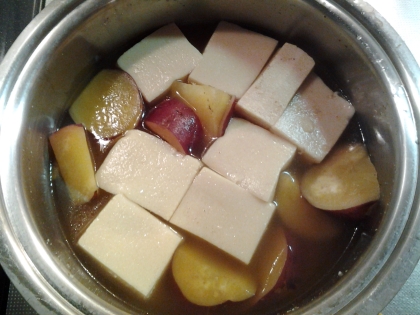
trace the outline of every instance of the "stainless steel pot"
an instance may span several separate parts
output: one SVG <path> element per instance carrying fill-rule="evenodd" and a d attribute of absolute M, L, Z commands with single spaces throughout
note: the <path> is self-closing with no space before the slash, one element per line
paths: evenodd
<path fill-rule="evenodd" d="M 92 278 L 79 262 L 63 233 L 52 194 L 47 136 L 57 128 L 64 113 L 82 87 L 102 65 L 111 62 L 133 42 L 156 27 L 173 21 L 184 24 L 229 20 L 265 33 L 280 40 L 297 44 L 315 58 L 318 73 L 328 73 L 332 85 L 339 86 L 355 106 L 362 130 L 381 183 L 381 199 L 378 214 L 369 226 L 365 226 L 329 279 L 314 292 L 312 298 L 304 298 L 290 314 L 376 314 L 388 303 L 411 273 L 420 256 L 420 215 L 417 183 L 419 156 L 418 148 L 420 88 L 419 68 L 403 42 L 384 20 L 369 6 L 362 1 L 328 0 L 269 0 L 265 1 L 197 0 L 64 0 L 53 2 L 31 22 L 9 51 L 0 67 L 1 163 L 0 262 L 14 284 L 33 307 L 41 314 L 121 314 L 142 313 L 109 292 Z M 266 313 L 278 313 L 273 308 Z"/>

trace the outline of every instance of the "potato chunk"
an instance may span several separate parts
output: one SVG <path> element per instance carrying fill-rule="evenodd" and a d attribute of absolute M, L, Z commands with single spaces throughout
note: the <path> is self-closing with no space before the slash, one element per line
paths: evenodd
<path fill-rule="evenodd" d="M 221 256 L 221 254 L 211 248 L 203 248 L 194 244 L 184 243 L 175 252 L 172 263 L 172 270 L 175 280 L 183 294 L 189 301 L 195 304 L 203 306 L 211 306 L 220 304 L 226 301 L 241 301 L 251 297 L 255 294 L 257 286 L 254 280 L 247 272 L 246 267 L 233 259 L 233 258 Z"/>
<path fill-rule="evenodd" d="M 171 90 L 171 96 L 177 98 L 186 103 L 189 107 L 193 109 L 199 118 L 204 129 L 206 139 L 210 140 L 210 139 L 222 136 L 232 113 L 234 98 L 226 93 L 210 86 L 202 85 L 188 84 L 177 81 L 173 83 Z"/>
<path fill-rule="evenodd" d="M 51 135 L 49 139 L 51 145 L 59 167 L 59 170 L 65 182 L 69 192 L 70 197 L 74 204 L 81 204 L 89 201 L 94 195 L 97 190 L 97 186 L 94 171 L 94 167 L 87 141 L 84 127 L 80 125 L 70 125 L 60 129 Z"/>
<path fill-rule="evenodd" d="M 302 197 L 299 182 L 290 174 L 285 172 L 280 175 L 276 193 L 277 211 L 283 225 L 290 230 L 302 237 L 318 241 L 326 240 L 330 240 L 340 235 L 340 229 L 343 229 L 340 223 L 321 210 L 315 208 Z"/>
<path fill-rule="evenodd" d="M 344 210 L 354 208 L 367 203 L 375 201 L 380 198 L 380 190 L 376 170 L 370 159 L 364 146 L 360 144 L 355 144 L 338 149 L 328 156 L 327 159 L 320 164 L 314 166 L 304 174 L 301 187 L 303 196 L 315 207 L 325 210 Z"/>
<path fill-rule="evenodd" d="M 82 92 L 69 109 L 70 116 L 77 123 L 83 124 L 85 128 L 97 136 L 103 138 L 108 138 L 116 136 L 136 126 L 141 116 L 143 107 L 139 91 L 133 79 L 126 73 L 120 70 L 114 70 L 106 69 L 97 74 Z"/>

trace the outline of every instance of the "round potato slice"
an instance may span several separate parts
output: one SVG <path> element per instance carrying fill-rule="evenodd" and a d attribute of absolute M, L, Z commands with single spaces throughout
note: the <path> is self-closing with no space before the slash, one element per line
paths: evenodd
<path fill-rule="evenodd" d="M 257 285 L 245 267 L 246 266 L 234 260 L 234 258 L 221 256 L 220 252 L 214 251 L 206 247 L 198 246 L 186 242 L 177 249 L 174 255 L 172 263 L 172 272 L 176 282 L 186 299 L 195 304 L 202 306 L 212 306 L 224 303 L 226 301 L 241 301 L 251 297 L 256 293 Z"/>
<path fill-rule="evenodd" d="M 378 200 L 380 195 L 380 188 L 378 183 L 376 170 L 370 159 L 365 147 L 360 144 L 356 144 L 339 148 L 333 152 L 321 163 L 310 168 L 304 175 L 302 179 L 301 189 L 303 195 L 309 203 L 319 209 L 336 211 L 340 210 L 355 209 L 359 206 L 365 204 Z"/>
<path fill-rule="evenodd" d="M 127 130 L 134 128 L 137 124 L 141 116 L 143 107 L 140 94 L 136 84 L 132 78 L 124 71 L 111 69 L 105 69 L 98 73 L 82 92 L 72 105 L 69 111 L 71 117 L 76 123 L 81 124 L 96 136 L 100 138 L 110 138 L 121 134 Z"/>
<path fill-rule="evenodd" d="M 294 233 L 302 237 L 316 241 L 329 240 L 338 237 L 344 228 L 341 223 L 320 209 L 317 209 L 302 197 L 298 180 L 291 174 L 287 172 L 280 173 L 275 199 L 277 203 L 277 212 L 283 225 Z"/>

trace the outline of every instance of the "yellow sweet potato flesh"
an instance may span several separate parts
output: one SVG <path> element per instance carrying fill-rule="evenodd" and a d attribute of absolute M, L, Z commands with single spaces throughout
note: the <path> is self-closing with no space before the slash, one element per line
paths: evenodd
<path fill-rule="evenodd" d="M 203 306 L 212 306 L 221 304 L 227 301 L 241 301 L 250 298 L 255 294 L 257 287 L 256 283 L 247 270 L 246 266 L 230 257 L 225 257 L 218 251 L 207 248 L 186 242 L 179 247 L 175 253 L 172 262 L 172 272 L 176 282 L 186 299 L 195 304 Z"/>
<path fill-rule="evenodd" d="M 49 138 L 55 157 L 57 161 L 60 173 L 64 180 L 68 189 L 70 197 L 74 204 L 81 204 L 89 201 L 94 195 L 97 190 L 97 186 L 94 171 L 94 166 L 90 150 L 88 145 L 84 128 L 80 125 L 69 125 L 52 134 Z"/>

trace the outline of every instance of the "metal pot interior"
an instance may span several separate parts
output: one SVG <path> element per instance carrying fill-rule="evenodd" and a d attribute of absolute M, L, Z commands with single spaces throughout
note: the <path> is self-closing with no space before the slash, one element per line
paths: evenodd
<path fill-rule="evenodd" d="M 67 2 L 60 10 L 54 5 L 35 21 L 47 28 L 46 36 L 35 40 L 34 49 L 22 63 L 23 69 L 15 77 L 2 123 L 2 150 L 4 154 L 1 177 L 5 212 L 8 218 L 8 227 L 5 234 L 13 235 L 19 262 L 6 261 L 12 280 L 22 282 L 29 296 L 49 296 L 31 303 L 39 310 L 95 314 L 143 312 L 97 282 L 81 264 L 69 243 L 56 206 L 51 183 L 48 137 L 60 124 L 67 109 L 80 91 L 100 68 L 114 63 L 117 57 L 134 43 L 159 26 L 172 22 L 182 25 L 193 24 L 199 33 L 202 24 L 211 24 L 221 20 L 227 20 L 274 37 L 281 43 L 288 41 L 299 46 L 314 58 L 317 65 L 315 70 L 332 88 L 338 88 L 355 106 L 363 135 L 376 168 L 381 186 L 381 198 L 376 215 L 361 226 L 348 250 L 326 280 L 293 304 L 300 306 L 289 314 L 310 313 L 331 314 L 342 310 L 351 300 L 360 295 L 388 258 L 396 243 L 407 219 L 414 193 L 417 160 L 413 137 L 417 133 L 410 112 L 410 106 L 403 85 L 388 56 L 365 28 L 338 4 L 324 1 L 285 0 L 279 1 L 209 1 L 177 0 L 140 1 L 132 0 L 106 1 L 88 1 Z M 292 309 L 294 305 L 274 305 L 270 309 L 260 310 L 265 314 L 278 313 Z M 17 270 L 22 268 L 29 269 L 30 275 L 19 276 Z M 61 17 L 53 23 L 46 23 L 54 12 Z M 338 276 L 340 270 L 345 274 Z"/>

